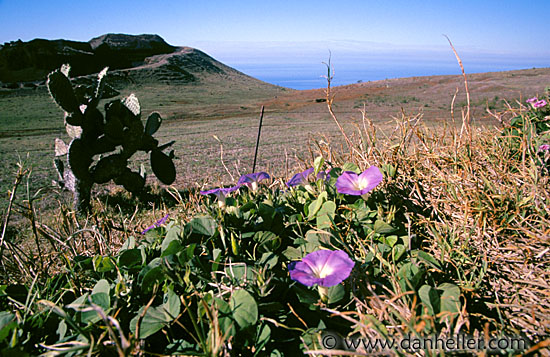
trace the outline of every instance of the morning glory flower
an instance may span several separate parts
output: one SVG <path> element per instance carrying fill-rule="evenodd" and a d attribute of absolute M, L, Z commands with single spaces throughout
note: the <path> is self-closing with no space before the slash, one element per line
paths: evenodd
<path fill-rule="evenodd" d="M 550 144 L 543 144 L 539 146 L 539 151 L 549 151 L 550 149 Z"/>
<path fill-rule="evenodd" d="M 543 107 L 547 105 L 547 102 L 544 100 L 540 100 L 538 101 L 537 101 L 532 104 L 534 108 L 539 108 Z"/>
<path fill-rule="evenodd" d="M 294 187 L 300 185 L 308 186 L 308 177 L 314 173 L 314 168 L 310 168 L 302 172 L 296 174 L 285 184 L 289 187 Z M 322 180 L 330 180 L 330 174 L 329 176 L 330 168 L 325 171 L 320 171 L 317 175 L 317 180 L 321 179 Z"/>
<path fill-rule="evenodd" d="M 310 175 L 314 172 L 314 168 L 310 168 L 302 172 L 296 174 L 285 184 L 289 187 L 293 187 L 307 183 L 308 179 L 309 174 Z"/>
<path fill-rule="evenodd" d="M 531 97 L 533 98 L 529 98 L 529 99 L 525 101 L 528 103 L 532 104 L 538 101 L 538 98 L 536 97 Z"/>
<path fill-rule="evenodd" d="M 383 176 L 378 167 L 372 166 L 359 175 L 351 171 L 346 171 L 337 179 L 336 184 L 337 192 L 340 193 L 352 195 L 361 195 L 364 199 L 366 194 L 377 186 L 382 180 Z"/>
<path fill-rule="evenodd" d="M 246 174 L 241 176 L 238 181 L 237 186 L 245 185 L 249 187 L 254 191 L 256 191 L 257 190 L 259 181 L 265 180 L 270 178 L 270 176 L 265 172 L 258 172 L 260 173 L 256 173 Z"/>
<path fill-rule="evenodd" d="M 150 230 L 154 228 L 158 227 L 163 224 L 165 223 L 169 216 L 169 214 L 166 214 L 164 217 L 158 220 L 152 225 L 148 227 L 140 233 L 143 235 Z"/>
<path fill-rule="evenodd" d="M 333 251 L 331 250 L 318 250 L 308 254 L 300 261 L 289 263 L 289 271 L 291 279 L 307 286 L 312 286 L 317 284 L 321 287 L 330 287 L 339 284 L 349 276 L 355 264 L 344 251 L 340 250 Z"/>
<path fill-rule="evenodd" d="M 218 199 L 218 203 L 219 207 L 224 207 L 225 205 L 225 199 L 226 195 L 230 193 L 239 189 L 241 185 L 237 185 L 232 187 L 226 188 L 217 188 L 205 191 L 200 191 L 200 194 L 204 195 L 215 194 Z"/>

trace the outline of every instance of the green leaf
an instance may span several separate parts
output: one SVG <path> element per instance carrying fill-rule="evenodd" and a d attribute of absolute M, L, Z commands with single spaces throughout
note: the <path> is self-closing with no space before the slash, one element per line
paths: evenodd
<path fill-rule="evenodd" d="M 361 171 L 357 165 L 353 163 L 347 162 L 342 167 L 342 172 L 349 171 L 356 172 L 354 173 L 360 174 L 361 172 Z"/>
<path fill-rule="evenodd" d="M 313 219 L 317 213 L 321 208 L 323 204 L 327 199 L 328 195 L 326 191 L 323 191 L 316 200 L 315 200 L 309 205 L 308 210 L 308 219 Z"/>
<path fill-rule="evenodd" d="M 142 265 L 143 263 L 143 259 L 141 250 L 137 249 L 129 249 L 124 251 L 123 251 L 118 258 L 118 266 L 127 268 L 138 267 Z"/>
<path fill-rule="evenodd" d="M 296 260 L 302 258 L 302 252 L 298 249 L 294 247 L 290 247 L 290 246 L 284 250 L 282 254 L 288 259 L 291 260 Z"/>
<path fill-rule="evenodd" d="M 136 248 L 136 242 L 135 237 L 131 236 L 125 241 L 125 242 L 120 249 L 120 251 L 122 251 Z"/>
<path fill-rule="evenodd" d="M 101 273 L 107 272 L 113 270 L 115 267 L 115 265 L 110 257 L 96 256 L 93 259 L 93 266 L 95 271 Z"/>
<path fill-rule="evenodd" d="M 81 297 L 82 298 L 77 299 L 68 306 L 69 307 L 77 311 L 76 317 L 81 323 L 88 324 L 92 324 L 97 322 L 101 320 L 101 318 L 97 311 L 92 310 L 81 311 L 90 307 L 87 293 Z M 93 304 L 97 305 L 103 310 L 107 313 L 110 308 L 110 297 L 108 293 L 102 292 L 96 292 L 89 296 L 89 298 Z M 102 288 L 100 286 L 100 291 Z"/>
<path fill-rule="evenodd" d="M 313 305 L 319 301 L 319 294 L 318 292 L 311 289 L 309 289 L 297 284 L 296 283 L 293 287 L 293 288 L 299 301 L 303 304 L 310 307 L 311 310 L 317 309 Z"/>
<path fill-rule="evenodd" d="M 177 240 L 172 240 L 169 244 L 162 252 L 161 257 L 163 257 L 179 253 L 184 248 L 182 244 Z"/>
<path fill-rule="evenodd" d="M 406 247 L 402 244 L 396 244 L 398 245 L 394 245 L 392 251 L 393 261 L 396 262 L 399 260 L 406 251 Z"/>
<path fill-rule="evenodd" d="M 267 323 L 263 323 L 258 325 L 256 331 L 256 339 L 255 348 L 256 346 L 258 352 L 260 352 L 265 345 L 269 342 L 271 335 L 271 330 L 268 324 Z"/>
<path fill-rule="evenodd" d="M 271 252 L 265 252 L 260 259 L 256 264 L 262 267 L 266 267 L 268 269 L 273 269 L 276 265 L 278 261 L 278 256 Z"/>
<path fill-rule="evenodd" d="M 5 311 L 0 311 L 0 342 L 4 340 L 9 334 L 11 330 L 17 327 L 16 316 L 13 314 L 9 312 Z"/>
<path fill-rule="evenodd" d="M 218 320 L 222 333 L 228 336 L 232 336 L 236 335 L 236 331 L 235 324 L 232 314 L 230 305 L 222 299 L 215 297 L 213 301 L 212 307 L 218 314 Z"/>
<path fill-rule="evenodd" d="M 165 293 L 164 298 L 163 305 L 162 305 L 165 310 L 172 319 L 172 320 L 176 318 L 179 314 L 181 310 L 181 301 L 178 295 L 171 289 L 170 289 Z"/>
<path fill-rule="evenodd" d="M 197 234 L 206 236 L 211 237 L 216 233 L 217 229 L 217 222 L 212 218 L 205 216 L 197 217 L 191 220 L 185 227 L 185 232 L 191 234 Z"/>
<path fill-rule="evenodd" d="M 319 211 L 318 210 L 317 215 L 316 224 L 319 229 L 326 229 L 330 228 L 335 217 L 336 205 L 333 201 L 326 201 L 323 205 Z"/>
<path fill-rule="evenodd" d="M 437 290 L 432 287 L 428 285 L 424 285 L 420 287 L 418 292 L 421 300 L 423 304 L 427 307 L 428 313 L 430 316 L 434 316 L 439 313 L 440 303 L 440 298 Z"/>
<path fill-rule="evenodd" d="M 417 284 L 418 285 L 424 274 L 424 270 L 420 268 L 414 264 L 409 262 L 403 265 L 397 273 L 397 277 L 399 278 L 398 282 L 403 292 L 404 292 L 416 289 Z"/>
<path fill-rule="evenodd" d="M 342 284 L 338 284 L 328 288 L 328 302 L 329 304 L 336 303 L 343 299 L 345 295 L 345 289 L 343 285 Z"/>
<path fill-rule="evenodd" d="M 189 262 L 194 256 L 194 252 L 196 248 L 196 243 L 192 243 L 179 253 L 178 254 L 178 259 L 179 263 L 183 265 Z"/>
<path fill-rule="evenodd" d="M 268 231 L 258 231 L 254 236 L 254 241 L 258 242 L 259 249 L 263 252 L 267 251 L 268 252 L 276 250 L 280 245 L 281 238 L 272 232 Z"/>
<path fill-rule="evenodd" d="M 440 302 L 441 306 L 440 308 L 441 312 L 447 312 L 451 314 L 457 313 L 461 310 L 460 293 L 460 288 L 454 284 L 448 283 L 443 283 L 437 287 L 438 290 L 442 290 L 443 292 L 441 295 Z"/>
<path fill-rule="evenodd" d="M 393 178 L 396 174 L 396 168 L 390 164 L 383 164 L 381 168 L 382 169 L 381 171 L 385 173 L 387 177 Z"/>
<path fill-rule="evenodd" d="M 108 295 L 109 295 L 110 291 L 110 286 L 109 282 L 105 279 L 102 279 L 97 282 L 92 291 L 92 295 L 98 293 L 104 293 Z"/>
<path fill-rule="evenodd" d="M 314 176 L 316 177 L 319 172 L 320 172 L 325 161 L 323 157 L 321 156 L 319 156 L 315 158 L 313 166 L 314 168 Z"/>
<path fill-rule="evenodd" d="M 254 281 L 255 275 L 254 270 L 249 266 L 244 263 L 234 263 L 225 267 L 225 272 L 227 276 L 235 280 L 235 283 L 238 285 L 248 282 Z"/>
<path fill-rule="evenodd" d="M 159 113 L 155 112 L 154 112 L 149 115 L 149 116 L 146 123 L 145 129 L 145 133 L 149 135 L 152 135 L 157 132 L 157 131 L 161 125 L 162 121 L 162 119 Z"/>
<path fill-rule="evenodd" d="M 110 297 L 108 293 L 101 292 L 92 294 L 90 298 L 92 302 L 100 307 L 105 311 L 109 309 L 110 307 Z M 96 314 L 95 310 L 93 313 Z"/>
<path fill-rule="evenodd" d="M 396 243 L 398 241 L 398 237 L 396 235 L 393 235 L 385 237 L 384 241 L 388 246 L 393 247 Z"/>
<path fill-rule="evenodd" d="M 154 307 L 149 307 L 146 312 L 141 322 L 139 329 L 139 339 L 144 339 L 152 335 L 160 330 L 164 327 L 168 325 L 172 320 L 165 310 L 161 306 L 160 308 Z M 137 323 L 145 308 L 146 307 L 142 307 L 138 312 L 136 316 L 130 321 L 130 331 L 135 334 L 136 332 L 136 327 Z"/>
<path fill-rule="evenodd" d="M 182 247 L 179 236 L 180 236 L 181 230 L 179 226 L 172 226 L 167 232 L 165 237 L 161 245 L 161 252 L 162 252 L 161 256 L 165 256 L 177 253 Z M 170 251 L 167 250 L 170 249 Z"/>
<path fill-rule="evenodd" d="M 433 256 L 426 252 L 422 251 L 417 251 L 416 255 L 418 259 L 422 261 L 428 265 L 439 270 L 442 270 L 440 265 L 439 263 Z"/>
<path fill-rule="evenodd" d="M 376 233 L 383 234 L 387 234 L 392 233 L 397 230 L 396 229 L 387 223 L 381 220 L 376 220 L 374 225 L 374 229 Z"/>
<path fill-rule="evenodd" d="M 258 308 L 256 302 L 252 296 L 245 289 L 239 289 L 234 291 L 231 297 L 230 306 L 232 311 L 233 317 L 241 329 L 244 329 L 256 323 L 258 318 Z"/>
<path fill-rule="evenodd" d="M 68 329 L 67 322 L 66 324 L 65 320 L 61 320 L 58 325 L 56 332 L 58 334 L 59 338 L 59 340 L 63 340 L 64 339 Z"/>
<path fill-rule="evenodd" d="M 163 273 L 161 266 L 157 266 L 149 270 L 144 274 L 141 286 L 142 291 L 146 293 L 151 289 L 153 288 L 154 284 L 160 283 L 160 282 L 164 280 L 166 276 Z"/>

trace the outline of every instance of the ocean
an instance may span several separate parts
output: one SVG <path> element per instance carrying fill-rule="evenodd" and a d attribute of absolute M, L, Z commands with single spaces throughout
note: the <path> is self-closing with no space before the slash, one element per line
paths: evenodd
<path fill-rule="evenodd" d="M 362 63 L 342 63 L 338 64 L 332 63 L 333 71 L 332 86 L 342 85 L 395 78 L 436 75 L 454 75 L 461 74 L 460 67 L 456 61 L 386 61 Z M 321 62 L 317 63 L 294 63 L 274 62 L 272 63 L 226 63 L 229 65 L 246 74 L 266 82 L 284 87 L 300 90 L 323 88 L 327 86 L 327 66 Z M 519 61 L 515 60 L 505 61 L 491 61 L 483 60 L 467 62 L 463 60 L 466 73 L 475 73 L 514 70 L 525 69 L 536 67 L 550 67 L 550 61 Z"/>

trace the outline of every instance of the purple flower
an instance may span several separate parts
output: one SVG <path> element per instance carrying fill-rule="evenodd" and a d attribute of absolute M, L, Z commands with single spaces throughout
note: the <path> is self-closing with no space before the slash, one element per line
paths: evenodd
<path fill-rule="evenodd" d="M 140 233 L 143 235 L 150 230 L 154 228 L 158 227 L 166 222 L 166 221 L 169 217 L 169 214 L 166 214 L 164 217 L 158 220 L 152 225 L 148 227 Z"/>
<path fill-rule="evenodd" d="M 329 174 L 331 170 L 330 171 L 330 168 L 324 171 L 320 171 L 317 175 L 317 179 L 319 180 L 319 179 L 327 181 L 330 180 L 330 174 Z"/>
<path fill-rule="evenodd" d="M 314 172 L 314 168 L 310 168 L 302 172 L 296 174 L 285 184 L 289 187 L 294 187 L 296 186 L 305 184 L 308 180 L 308 176 L 310 175 Z"/>
<path fill-rule="evenodd" d="M 271 177 L 265 172 L 258 172 L 260 173 L 256 173 L 246 174 L 241 176 L 238 181 L 237 186 L 245 185 L 249 187 L 254 191 L 256 191 L 257 190 L 259 181 L 268 179 Z"/>
<path fill-rule="evenodd" d="M 549 151 L 550 149 L 550 144 L 543 144 L 539 146 L 539 151 Z"/>
<path fill-rule="evenodd" d="M 337 179 L 336 184 L 337 192 L 352 195 L 364 195 L 377 186 L 382 180 L 383 176 L 378 167 L 372 166 L 359 175 L 351 171 L 346 171 Z"/>
<path fill-rule="evenodd" d="M 525 101 L 528 103 L 532 104 L 538 101 L 538 98 L 536 97 L 531 97 L 533 98 L 529 98 L 529 99 Z"/>
<path fill-rule="evenodd" d="M 205 191 L 200 191 L 200 194 L 204 195 L 215 194 L 218 199 L 218 205 L 221 207 L 225 206 L 225 199 L 226 195 L 230 193 L 239 189 L 241 185 L 237 185 L 232 187 L 226 188 L 217 188 Z"/>
<path fill-rule="evenodd" d="M 534 108 L 539 108 L 543 107 L 547 105 L 547 102 L 544 100 L 540 100 L 533 103 L 533 105 Z"/>
<path fill-rule="evenodd" d="M 333 251 L 331 250 L 319 250 L 308 254 L 300 262 L 291 262 L 289 265 L 289 271 L 291 279 L 297 281 L 306 286 L 312 286 L 316 284 L 322 287 L 330 287 L 339 284 L 349 276 L 355 264 L 344 251 L 340 250 Z"/>
<path fill-rule="evenodd" d="M 314 172 L 314 168 L 310 168 L 302 172 L 296 174 L 285 184 L 289 187 L 294 187 L 300 185 L 307 185 L 308 180 L 309 176 L 313 174 Z M 327 171 L 320 171 L 317 175 L 317 180 L 321 179 L 322 180 L 329 180 L 330 178 L 330 174 L 329 176 L 330 169 L 325 170 Z"/>

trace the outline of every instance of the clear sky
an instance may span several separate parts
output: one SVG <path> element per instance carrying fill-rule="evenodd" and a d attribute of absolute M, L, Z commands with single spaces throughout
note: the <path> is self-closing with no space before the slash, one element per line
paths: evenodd
<path fill-rule="evenodd" d="M 441 34 L 448 34 L 460 54 L 467 53 L 488 57 L 505 54 L 509 58 L 523 58 L 526 66 L 550 65 L 550 37 L 548 33 L 548 15 L 550 11 L 550 0 L 511 1 L 507 0 L 440 0 L 409 1 L 399 0 L 330 0 L 264 0 L 260 1 L 244 0 L 223 1 L 213 0 L 154 1 L 76 0 L 0 0 L 0 43 L 21 39 L 26 41 L 38 38 L 87 41 L 94 37 L 107 33 L 125 33 L 132 34 L 153 33 L 159 35 L 172 45 L 196 47 L 229 64 L 252 58 L 251 62 L 283 55 L 289 60 L 310 54 L 319 61 L 326 60 L 328 49 L 334 52 L 392 52 L 401 51 L 408 56 L 418 49 L 429 57 L 430 51 L 443 52 L 452 58 L 447 41 Z"/>
<path fill-rule="evenodd" d="M 93 37 L 109 32 L 138 34 L 143 33 L 157 33 L 173 45 L 185 45 L 199 41 L 299 41 L 344 40 L 368 41 L 403 45 L 438 46 L 445 42 L 440 34 L 448 34 L 456 45 L 493 51 L 518 51 L 534 53 L 540 50 L 549 51 L 550 43 L 548 32 L 548 15 L 550 11 L 550 0 L 512 1 L 508 0 L 410 1 L 393 0 L 373 1 L 326 0 L 220 1 L 166 1 L 162 0 L 146 1 L 84 0 L 80 1 L 40 0 L 0 0 L 0 42 L 21 39 L 25 41 L 37 38 L 53 39 L 58 38 L 86 41 Z"/>

